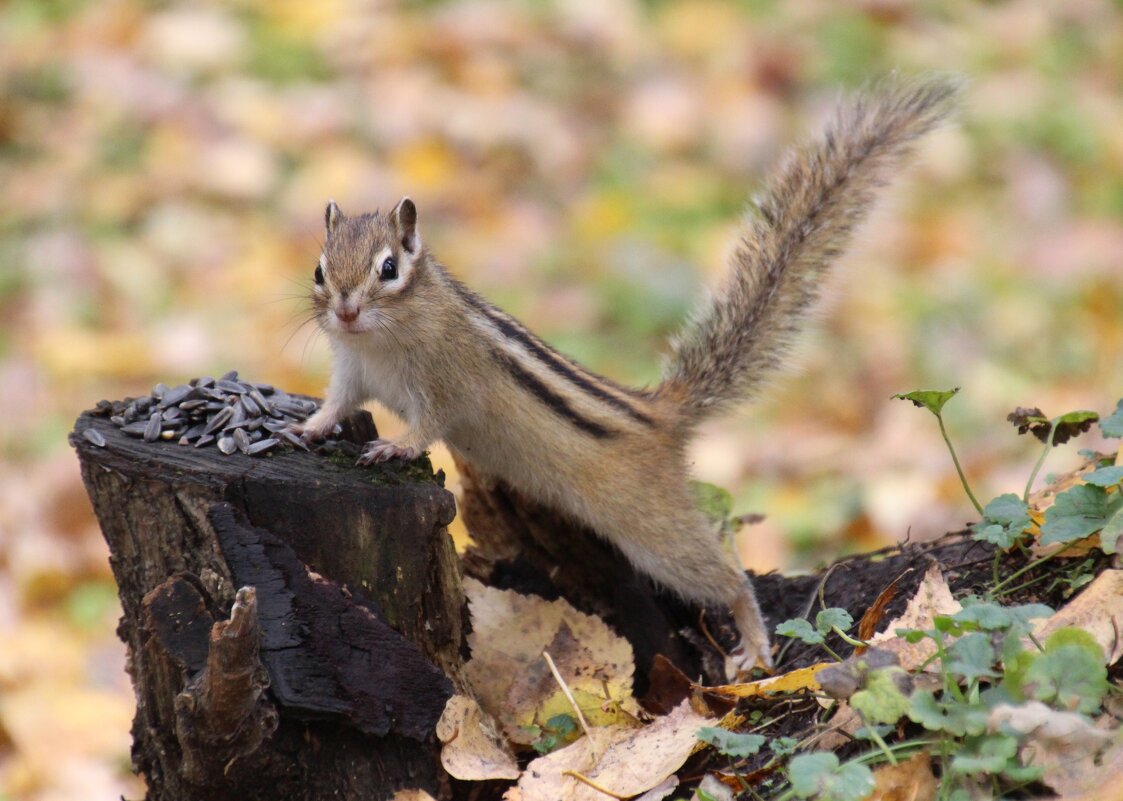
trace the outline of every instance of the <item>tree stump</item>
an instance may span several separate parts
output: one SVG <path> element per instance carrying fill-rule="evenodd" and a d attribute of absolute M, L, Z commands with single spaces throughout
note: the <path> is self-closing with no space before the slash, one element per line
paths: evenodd
<path fill-rule="evenodd" d="M 123 608 L 119 634 L 126 644 L 138 708 L 133 727 L 133 767 L 146 777 L 149 800 L 296 799 L 387 799 L 399 788 L 421 788 L 437 796 L 447 784 L 433 731 L 447 699 L 461 680 L 465 609 L 456 554 L 446 529 L 456 504 L 425 462 L 358 469 L 350 457 L 331 458 L 295 450 L 255 457 L 130 438 L 104 418 L 87 413 L 78 418 L 71 442 L 78 452 L 85 484 L 109 548 Z M 376 437 L 371 417 L 363 411 L 346 425 L 357 443 Z M 101 432 L 104 448 L 82 436 L 88 428 Z"/>
<path fill-rule="evenodd" d="M 447 531 L 456 507 L 425 461 L 359 469 L 350 457 L 286 451 L 255 457 L 130 438 L 105 419 L 88 412 L 79 417 L 70 441 L 77 449 L 86 486 L 107 541 L 124 611 L 118 633 L 126 643 L 138 707 L 133 729 L 133 765 L 149 781 L 148 799 L 387 799 L 399 789 L 420 788 L 439 798 L 499 798 L 500 783 L 468 786 L 451 780 L 441 769 L 434 727 L 453 689 L 470 692 L 463 679 L 467 620 L 457 558 Z M 465 571 L 489 585 L 567 599 L 582 611 L 599 615 L 632 643 L 636 660 L 636 690 L 654 711 L 675 682 L 723 683 L 722 653 L 736 638 L 726 610 L 698 610 L 656 587 L 595 533 L 461 464 L 463 515 L 476 543 L 463 560 Z M 989 579 L 994 548 L 961 534 L 842 560 L 820 574 L 756 577 L 762 609 L 769 624 L 808 614 L 819 599 L 859 615 L 892 584 L 898 595 L 884 610 L 885 621 L 899 613 L 933 559 L 941 563 L 954 591 L 963 592 Z M 363 411 L 347 422 L 346 434 L 356 444 L 377 437 L 370 416 Z M 796 645 L 783 656 L 781 670 L 816 661 L 814 648 Z M 827 640 L 841 653 L 849 647 Z"/>

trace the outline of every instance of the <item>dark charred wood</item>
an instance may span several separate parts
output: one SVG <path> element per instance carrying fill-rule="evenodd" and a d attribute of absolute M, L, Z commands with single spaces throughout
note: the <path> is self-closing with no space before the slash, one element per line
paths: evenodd
<path fill-rule="evenodd" d="M 446 529 L 456 507 L 425 462 L 356 469 L 351 458 L 288 450 L 255 457 L 130 438 L 105 419 L 88 413 L 79 418 L 71 441 L 78 452 L 85 482 L 109 548 L 123 608 L 119 632 L 129 649 L 129 668 L 137 698 L 133 751 L 134 767 L 146 777 L 149 799 L 387 799 L 399 788 L 422 788 L 437 797 L 448 793 L 433 730 L 448 697 L 462 680 L 465 611 L 456 556 Z M 344 426 L 360 442 L 376 436 L 369 415 L 364 413 Z M 92 427 L 106 444 L 100 448 L 81 434 Z"/>

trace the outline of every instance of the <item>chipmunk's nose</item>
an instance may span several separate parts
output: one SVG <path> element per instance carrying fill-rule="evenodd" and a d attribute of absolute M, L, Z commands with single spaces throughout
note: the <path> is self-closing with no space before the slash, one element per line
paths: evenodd
<path fill-rule="evenodd" d="M 357 319 L 359 311 L 357 303 L 352 300 L 342 299 L 335 305 L 335 315 L 341 322 L 348 323 L 353 322 Z"/>

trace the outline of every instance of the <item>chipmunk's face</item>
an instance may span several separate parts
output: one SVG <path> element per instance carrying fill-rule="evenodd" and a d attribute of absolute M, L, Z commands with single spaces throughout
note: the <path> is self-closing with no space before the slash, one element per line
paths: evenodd
<path fill-rule="evenodd" d="M 313 275 L 312 299 L 319 323 L 328 333 L 346 336 L 380 332 L 395 341 L 403 341 L 406 332 L 400 330 L 408 321 L 409 309 L 407 303 L 419 277 L 421 243 L 417 233 L 417 214 L 415 204 L 408 197 L 402 199 L 389 215 L 376 213 L 347 218 L 333 201 L 329 203 L 325 212 L 326 238 L 323 250 Z"/>

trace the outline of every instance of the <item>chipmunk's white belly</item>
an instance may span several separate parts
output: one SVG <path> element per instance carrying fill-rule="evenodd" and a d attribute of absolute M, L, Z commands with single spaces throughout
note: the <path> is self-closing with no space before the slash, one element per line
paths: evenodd
<path fill-rule="evenodd" d="M 364 395 L 373 398 L 390 411 L 412 425 L 416 425 L 422 414 L 424 395 L 407 369 L 409 363 L 399 355 L 375 346 L 374 347 L 348 348 L 346 356 L 356 360 L 356 366 L 365 391 Z"/>

